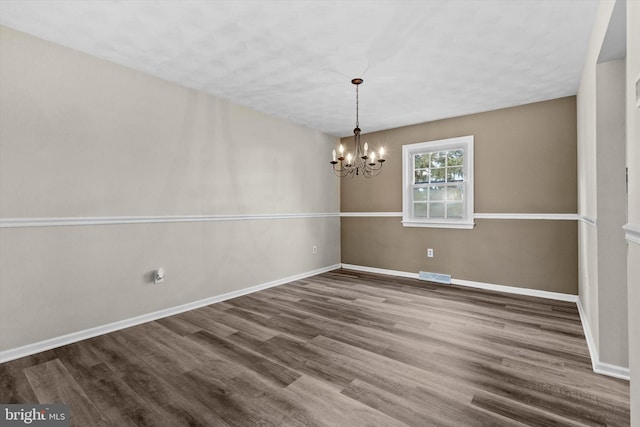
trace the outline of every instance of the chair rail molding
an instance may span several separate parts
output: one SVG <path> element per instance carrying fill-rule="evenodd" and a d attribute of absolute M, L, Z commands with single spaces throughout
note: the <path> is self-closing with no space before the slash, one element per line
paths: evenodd
<path fill-rule="evenodd" d="M 591 226 L 596 227 L 597 227 L 597 218 L 594 218 L 589 216 L 578 214 L 578 219 L 579 221 Z"/>
<path fill-rule="evenodd" d="M 640 245 L 640 224 L 628 223 L 622 227 L 625 232 L 625 237 L 628 242 Z"/>
<path fill-rule="evenodd" d="M 581 220 L 581 216 L 574 213 L 473 213 L 473 219 L 503 219 L 526 220 L 570 220 L 574 221 Z M 402 217 L 402 212 L 341 212 L 339 217 Z"/>
<path fill-rule="evenodd" d="M 190 222 L 240 221 L 318 218 L 339 217 L 340 213 L 294 213 L 272 214 L 242 214 L 220 215 L 187 215 L 165 216 L 116 216 L 94 217 L 53 217 L 31 218 L 4 218 L 0 219 L 0 228 L 46 227 L 59 226 L 76 226 L 99 225 L 165 223 Z"/>

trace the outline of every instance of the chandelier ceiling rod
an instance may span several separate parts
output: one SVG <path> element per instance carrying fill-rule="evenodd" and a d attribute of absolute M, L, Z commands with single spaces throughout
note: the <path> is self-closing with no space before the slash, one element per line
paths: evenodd
<path fill-rule="evenodd" d="M 361 79 L 353 79 L 352 82 L 356 87 L 356 128 L 359 128 L 359 85 L 364 81 Z"/>

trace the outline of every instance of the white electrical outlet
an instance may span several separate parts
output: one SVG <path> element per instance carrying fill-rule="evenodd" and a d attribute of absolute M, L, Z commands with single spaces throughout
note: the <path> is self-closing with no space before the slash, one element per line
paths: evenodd
<path fill-rule="evenodd" d="M 427 256 L 431 258 L 434 257 L 434 252 L 432 248 L 428 248 L 427 252 Z"/>
<path fill-rule="evenodd" d="M 165 270 L 162 268 L 160 268 L 154 271 L 154 284 L 159 284 L 164 283 L 165 275 Z"/>
<path fill-rule="evenodd" d="M 318 250 L 317 246 L 313 246 L 312 248 L 312 252 L 313 254 L 317 254 Z"/>

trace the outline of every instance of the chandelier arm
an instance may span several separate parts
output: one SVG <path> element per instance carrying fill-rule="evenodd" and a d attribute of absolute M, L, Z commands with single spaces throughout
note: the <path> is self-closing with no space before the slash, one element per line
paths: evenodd
<path fill-rule="evenodd" d="M 338 176 L 343 176 L 346 170 L 342 164 L 342 162 L 337 162 L 333 164 L 333 173 L 337 175 Z M 336 164 L 338 164 L 341 166 L 336 167 Z"/>
<path fill-rule="evenodd" d="M 367 165 L 370 170 L 378 170 L 382 169 L 383 164 L 381 163 L 383 162 L 378 162 L 376 165 L 372 166 L 369 164 Z"/>
<path fill-rule="evenodd" d="M 339 163 L 337 162 L 332 165 L 334 174 L 342 178 L 350 175 L 354 175 L 355 169 L 354 167 L 345 167 L 345 166 L 341 161 L 339 167 L 335 166 Z"/>

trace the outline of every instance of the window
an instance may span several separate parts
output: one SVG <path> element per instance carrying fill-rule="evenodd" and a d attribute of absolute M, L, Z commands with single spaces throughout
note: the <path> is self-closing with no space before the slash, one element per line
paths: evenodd
<path fill-rule="evenodd" d="M 473 228 L 473 136 L 462 137 L 412 144 L 403 146 L 403 225 L 413 227 Z"/>

